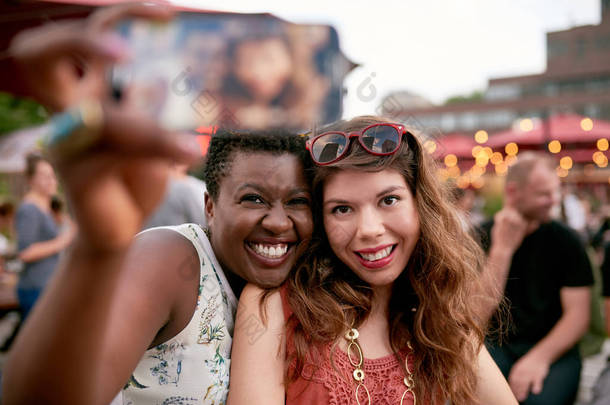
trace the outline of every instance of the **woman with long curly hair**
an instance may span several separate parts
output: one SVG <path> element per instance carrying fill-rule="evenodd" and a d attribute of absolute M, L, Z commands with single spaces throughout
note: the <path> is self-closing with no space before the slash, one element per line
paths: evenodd
<path fill-rule="evenodd" d="M 360 117 L 332 124 L 321 133 L 309 136 L 308 145 L 314 163 L 313 190 L 314 233 L 308 252 L 301 257 L 285 284 L 279 290 L 267 291 L 248 285 L 240 298 L 234 337 L 229 404 L 443 404 L 448 400 L 454 404 L 517 404 L 508 385 L 483 345 L 484 329 L 482 310 L 486 295 L 482 276 L 483 256 L 476 242 L 465 232 L 445 190 L 435 176 L 433 163 L 418 140 L 402 125 L 390 123 L 378 117 Z M 265 328 L 257 328 L 256 317 L 263 317 Z"/>

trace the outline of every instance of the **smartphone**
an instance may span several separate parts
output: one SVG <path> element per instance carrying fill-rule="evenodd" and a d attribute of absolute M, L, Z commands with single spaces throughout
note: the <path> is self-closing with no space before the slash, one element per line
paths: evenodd
<path fill-rule="evenodd" d="M 340 51 L 337 32 L 332 26 L 292 24 L 268 14 L 240 14 L 183 12 L 167 24 L 138 19 L 128 20 L 117 26 L 119 34 L 128 42 L 132 57 L 126 62 L 113 67 L 111 73 L 112 92 L 117 97 L 158 120 L 165 128 L 182 131 L 218 125 L 238 129 L 258 130 L 268 128 L 306 129 L 340 119 L 342 111 L 343 79 L 354 66 Z"/>

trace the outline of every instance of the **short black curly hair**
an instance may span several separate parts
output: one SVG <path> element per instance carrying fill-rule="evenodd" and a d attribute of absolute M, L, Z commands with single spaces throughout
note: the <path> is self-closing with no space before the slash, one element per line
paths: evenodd
<path fill-rule="evenodd" d="M 310 170 L 312 163 L 305 146 L 305 138 L 293 132 L 286 130 L 268 130 L 263 132 L 249 131 L 235 131 L 223 129 L 219 129 L 212 137 L 207 153 L 205 165 L 203 171 L 203 180 L 206 184 L 207 192 L 215 202 L 219 194 L 221 182 L 230 172 L 235 152 L 268 152 L 275 155 L 287 153 L 295 156 L 302 162 L 308 183 L 311 183 Z"/>

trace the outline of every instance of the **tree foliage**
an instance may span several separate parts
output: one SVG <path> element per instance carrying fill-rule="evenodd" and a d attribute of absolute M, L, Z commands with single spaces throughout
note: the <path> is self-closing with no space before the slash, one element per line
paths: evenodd
<path fill-rule="evenodd" d="M 48 114 L 44 107 L 33 100 L 15 97 L 11 94 L 4 92 L 0 92 L 0 136 L 7 133 L 23 128 L 35 125 L 41 124 L 47 120 Z"/>

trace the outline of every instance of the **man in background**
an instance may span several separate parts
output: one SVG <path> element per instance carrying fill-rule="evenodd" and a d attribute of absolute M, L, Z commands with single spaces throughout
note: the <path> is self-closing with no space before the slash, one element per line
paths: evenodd
<path fill-rule="evenodd" d="M 502 344 L 488 343 L 490 353 L 506 377 L 517 399 L 524 404 L 572 404 L 577 394 L 581 368 L 581 361 L 577 344 L 588 328 L 590 315 L 590 287 L 593 283 L 591 266 L 583 245 L 576 232 L 551 218 L 551 210 L 558 200 L 560 183 L 554 169 L 555 165 L 547 156 L 524 152 L 509 170 L 506 178 L 504 206 L 493 219 L 482 225 L 482 242 L 488 256 L 486 274 L 490 281 L 496 304 L 506 297 L 511 317 L 507 336 L 502 339 Z"/>

